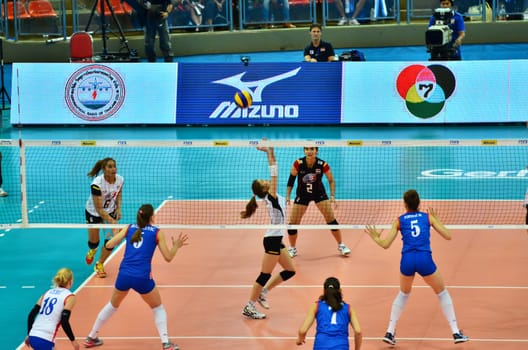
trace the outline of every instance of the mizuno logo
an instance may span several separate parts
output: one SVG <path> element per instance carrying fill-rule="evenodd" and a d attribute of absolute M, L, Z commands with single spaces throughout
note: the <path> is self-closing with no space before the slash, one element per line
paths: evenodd
<path fill-rule="evenodd" d="M 247 91 L 251 93 L 254 102 L 262 102 L 262 92 L 267 86 L 282 80 L 284 80 L 294 76 L 300 71 L 301 67 L 299 67 L 291 71 L 267 78 L 256 81 L 249 81 L 245 82 L 240 79 L 247 73 L 245 72 L 229 77 L 214 81 L 213 83 L 226 85 L 231 86 L 240 91 Z"/>
<path fill-rule="evenodd" d="M 209 115 L 209 119 L 236 119 L 240 118 L 255 119 L 295 119 L 299 118 L 299 105 L 294 105 L 272 104 L 267 105 L 262 103 L 262 94 L 265 88 L 272 84 L 292 77 L 298 74 L 301 68 L 301 67 L 275 76 L 255 81 L 241 81 L 246 72 L 229 77 L 214 81 L 212 83 L 230 86 L 239 91 L 246 91 L 250 93 L 253 101 L 253 105 L 245 109 L 241 109 L 232 101 L 222 101 L 213 112 Z"/>

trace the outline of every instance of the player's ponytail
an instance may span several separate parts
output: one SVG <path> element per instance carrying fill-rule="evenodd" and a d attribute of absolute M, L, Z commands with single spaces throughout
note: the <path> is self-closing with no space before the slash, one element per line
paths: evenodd
<path fill-rule="evenodd" d="M 255 196 L 252 196 L 248 203 L 246 205 L 246 209 L 240 213 L 241 218 L 243 218 L 243 219 L 251 217 L 255 212 L 258 207 Z"/>
<path fill-rule="evenodd" d="M 115 164 L 115 160 L 112 158 L 108 157 L 97 161 L 91 170 L 87 175 L 89 177 L 93 177 L 97 175 L 100 171 L 106 167 L 106 165 L 109 161 L 113 161 Z"/>
<path fill-rule="evenodd" d="M 138 228 L 134 233 L 131 239 L 131 243 L 139 243 L 142 239 L 142 229 L 148 225 L 154 213 L 154 209 L 152 205 L 148 204 L 143 204 L 138 211 L 136 221 Z"/>
<path fill-rule="evenodd" d="M 324 291 L 323 295 L 321 295 L 319 299 L 326 302 L 332 309 L 334 311 L 340 310 L 343 306 L 342 304 L 343 300 L 341 291 L 340 287 L 340 283 L 338 279 L 334 277 L 330 277 L 325 280 L 324 285 Z"/>

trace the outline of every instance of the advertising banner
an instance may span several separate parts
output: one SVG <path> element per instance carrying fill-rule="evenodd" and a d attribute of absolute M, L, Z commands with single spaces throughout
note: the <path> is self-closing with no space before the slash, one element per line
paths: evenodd
<path fill-rule="evenodd" d="M 89 64 L 83 63 L 13 63 L 11 124 L 83 124 L 87 125 L 108 124 L 175 124 L 177 64 L 150 63 L 152 64 L 128 63 Z"/>
<path fill-rule="evenodd" d="M 314 124 L 340 124 L 341 68 L 341 63 L 322 63 L 318 64 L 302 63 L 251 63 L 247 65 L 241 64 L 180 64 L 178 78 L 178 103 L 176 124 L 234 125 L 261 124 L 291 125 Z M 247 108 L 239 108 L 234 99 L 235 93 L 247 91 L 252 99 L 252 104 Z"/>
<path fill-rule="evenodd" d="M 528 80 L 528 62 L 524 60 L 497 61 L 457 61 L 412 63 L 408 62 L 381 62 L 345 63 L 343 70 L 343 100 L 342 123 L 411 123 L 422 124 L 445 123 L 485 123 L 518 122 L 526 121 L 526 105 L 528 101 L 528 91 L 525 87 Z"/>

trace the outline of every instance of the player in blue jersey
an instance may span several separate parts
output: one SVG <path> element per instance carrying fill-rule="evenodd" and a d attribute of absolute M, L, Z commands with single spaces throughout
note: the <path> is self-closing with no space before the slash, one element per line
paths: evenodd
<path fill-rule="evenodd" d="M 165 235 L 158 227 L 154 226 L 154 208 L 149 204 L 144 204 L 139 209 L 137 215 L 137 223 L 124 228 L 105 244 L 107 249 L 112 249 L 126 239 L 124 256 L 121 263 L 110 302 L 106 304 L 100 312 L 88 336 L 83 344 L 87 348 L 103 345 L 103 341 L 96 336 L 104 324 L 117 310 L 121 303 L 127 295 L 130 289 L 135 290 L 152 309 L 156 326 L 162 342 L 162 350 L 177 350 L 178 346 L 169 341 L 167 329 L 167 315 L 158 289 L 152 277 L 151 268 L 151 261 L 156 248 L 157 247 L 166 261 L 170 263 L 181 246 L 187 245 L 188 237 L 181 233 L 177 239 L 172 236 L 172 246 L 168 246 Z"/>
<path fill-rule="evenodd" d="M 404 192 L 403 199 L 406 212 L 394 221 L 390 230 L 385 238 L 381 238 L 382 231 L 378 232 L 374 226 L 367 225 L 366 231 L 379 246 L 386 249 L 390 247 L 397 235 L 398 231 L 401 232 L 403 244 L 400 266 L 400 290 L 393 303 L 388 328 L 383 341 L 395 346 L 395 332 L 396 324 L 404 309 L 410 294 L 415 274 L 419 274 L 438 296 L 442 310 L 450 326 L 455 344 L 465 342 L 470 339 L 458 329 L 453 303 L 442 278 L 433 260 L 430 242 L 430 229 L 431 225 L 444 239 L 448 240 L 452 238 L 451 234 L 438 218 L 433 209 L 423 212 L 419 211 L 420 197 L 416 190 L 410 190 Z"/>
<path fill-rule="evenodd" d="M 281 242 L 284 235 L 284 228 L 271 228 L 265 232 L 263 241 L 264 251 L 260 273 L 253 285 L 249 300 L 243 310 L 242 314 L 246 317 L 254 319 L 263 319 L 267 316 L 256 309 L 257 300 L 266 310 L 270 307 L 267 301 L 267 293 L 277 285 L 289 279 L 295 275 L 295 268 L 292 260 L 287 251 L 285 245 Z M 242 218 L 249 218 L 254 214 L 257 208 L 256 197 L 262 198 L 266 205 L 272 225 L 284 225 L 286 217 L 286 202 L 284 198 L 277 193 L 278 170 L 273 147 L 258 147 L 257 149 L 267 153 L 269 167 L 271 180 L 258 179 L 253 181 L 252 186 L 253 196 L 247 204 L 245 210 L 240 213 Z M 271 274 L 276 264 L 280 264 L 283 270 L 272 278 Z"/>
<path fill-rule="evenodd" d="M 70 290 L 73 284 L 73 272 L 68 268 L 61 268 L 56 274 L 53 280 L 54 287 L 42 295 L 28 315 L 28 336 L 24 342 L 34 350 L 53 350 L 55 338 L 60 324 L 75 350 L 79 350 L 79 345 L 75 337 L 69 322 L 71 312 L 76 302 L 76 297 Z"/>
<path fill-rule="evenodd" d="M 343 301 L 342 293 L 340 287 L 340 281 L 334 277 L 328 277 L 324 283 L 323 287 L 324 291 L 317 302 L 313 304 L 298 332 L 296 344 L 301 345 L 305 343 L 306 334 L 316 319 L 317 324 L 313 350 L 349 350 L 349 332 L 348 328 L 350 324 L 354 332 L 354 350 L 360 350 L 362 342 L 362 335 L 360 325 L 354 309 L 348 304 Z"/>

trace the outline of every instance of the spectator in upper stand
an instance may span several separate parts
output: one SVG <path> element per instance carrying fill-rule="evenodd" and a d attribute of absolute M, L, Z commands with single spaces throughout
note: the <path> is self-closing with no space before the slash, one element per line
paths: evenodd
<path fill-rule="evenodd" d="M 338 21 L 337 25 L 340 26 L 346 25 L 348 20 L 347 19 L 347 15 L 346 15 L 344 6 L 342 0 L 334 0 L 334 4 L 338 12 L 339 12 L 340 18 Z"/>
<path fill-rule="evenodd" d="M 448 25 L 453 31 L 449 49 L 450 49 L 449 56 L 449 60 L 461 60 L 461 49 L 462 41 L 465 36 L 465 25 L 463 16 L 459 13 L 454 11 L 453 6 L 454 5 L 453 0 L 440 0 L 440 8 L 449 8 L 453 9 L 454 14 L 450 24 Z M 431 16 L 429 23 L 429 27 L 435 24 L 435 17 Z"/>
<path fill-rule="evenodd" d="M 225 2 L 225 0 L 207 0 L 205 7 L 205 22 L 208 27 L 208 31 L 212 32 L 214 29 L 213 24 L 227 24 Z"/>
<path fill-rule="evenodd" d="M 304 60 L 307 62 L 330 62 L 336 60 L 335 52 L 331 43 L 327 42 L 321 40 L 322 32 L 322 27 L 319 23 L 315 23 L 310 26 L 310 30 L 311 42 L 304 50 Z"/>
<path fill-rule="evenodd" d="M 348 24 L 353 25 L 360 25 L 359 20 L 358 22 L 357 18 L 359 14 L 362 10 L 365 4 L 366 0 L 360 0 L 355 4 L 354 11 L 351 18 L 349 19 Z M 353 1 L 355 0 L 350 0 Z M 376 1 L 378 0 L 374 0 Z"/>
<path fill-rule="evenodd" d="M 172 11 L 173 5 L 171 0 L 152 0 L 143 2 L 146 9 L 146 15 L 144 32 L 145 50 L 146 55 L 149 62 L 156 62 L 155 44 L 156 34 L 159 36 L 159 45 L 164 58 L 165 62 L 173 62 L 173 57 L 172 48 L 169 34 L 169 30 L 167 18 Z"/>
<path fill-rule="evenodd" d="M 273 8 L 277 9 L 277 8 L 281 7 L 282 11 L 282 19 L 284 28 L 295 28 L 296 26 L 290 23 L 290 13 L 289 0 L 262 0 L 263 21 L 273 23 L 276 19 L 270 18 L 270 1 Z"/>

